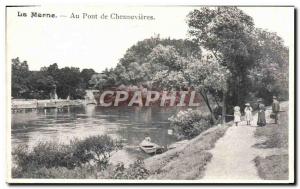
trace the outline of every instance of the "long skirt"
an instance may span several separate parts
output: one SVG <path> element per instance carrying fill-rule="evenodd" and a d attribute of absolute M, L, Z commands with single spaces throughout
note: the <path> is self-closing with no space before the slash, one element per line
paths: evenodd
<path fill-rule="evenodd" d="M 265 126 L 266 124 L 265 112 L 264 111 L 260 111 L 258 112 L 258 116 L 257 125 L 260 126 Z"/>

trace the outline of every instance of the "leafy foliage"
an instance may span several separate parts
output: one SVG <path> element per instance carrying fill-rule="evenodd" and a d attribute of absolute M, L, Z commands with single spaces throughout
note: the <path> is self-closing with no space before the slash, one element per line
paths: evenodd
<path fill-rule="evenodd" d="M 120 163 L 117 164 L 113 172 L 112 177 L 114 179 L 128 179 L 135 180 L 146 179 L 150 174 L 149 170 L 146 169 L 144 163 L 144 161 L 140 159 L 137 159 L 134 163 L 129 165 L 129 168 L 125 168 L 124 164 L 120 162 Z"/>
<path fill-rule="evenodd" d="M 212 8 L 204 7 L 189 13 L 187 21 L 189 28 L 190 38 L 204 48 L 207 53 L 213 57 L 217 63 L 224 66 L 229 70 L 231 74 L 227 81 L 227 89 L 224 94 L 226 95 L 227 109 L 231 110 L 231 107 L 237 105 L 242 106 L 246 100 L 251 101 L 253 96 L 256 96 L 270 99 L 274 93 L 276 94 L 281 93 L 286 90 L 275 86 L 277 82 L 286 81 L 286 71 L 280 73 L 276 70 L 283 65 L 287 66 L 287 50 L 284 46 L 281 38 L 275 34 L 260 30 L 255 28 L 252 18 L 236 7 L 220 7 Z M 275 78 L 278 73 L 279 78 Z"/>
<path fill-rule="evenodd" d="M 288 93 L 289 75 L 288 77 L 289 69 L 288 62 L 289 58 L 288 49 L 284 46 L 281 38 L 274 33 L 268 32 L 257 28 L 256 32 L 257 40 L 259 44 L 259 47 L 261 54 L 258 55 L 257 62 L 256 64 L 249 72 L 248 78 L 250 79 L 252 87 L 251 87 L 253 92 L 256 91 L 255 95 L 258 96 L 263 97 L 267 103 L 272 101 L 272 95 L 280 96 L 282 100 L 283 99 L 288 99 Z"/>
<path fill-rule="evenodd" d="M 76 167 L 86 165 L 84 164 L 96 163 L 97 170 L 104 170 L 108 166 L 109 162 L 109 158 L 112 151 L 120 149 L 122 147 L 119 143 L 114 141 L 108 136 L 104 135 L 105 136 L 92 136 L 87 138 L 83 140 L 73 140 L 70 144 L 66 145 L 59 144 L 50 142 L 40 143 L 36 146 L 35 146 L 30 152 L 26 146 L 19 146 L 14 150 L 12 154 L 16 161 L 18 169 L 22 172 L 26 172 L 33 169 L 49 168 L 53 168 L 64 167 L 68 169 L 73 169 Z"/>
<path fill-rule="evenodd" d="M 46 99 L 50 98 L 50 94 L 56 87 L 57 93 L 59 98 L 66 98 L 69 96 L 73 99 L 79 99 L 83 98 L 85 94 L 85 89 L 89 88 L 89 81 L 95 71 L 91 69 L 83 69 L 81 72 L 79 68 L 71 67 L 67 67 L 59 69 L 57 64 L 55 63 L 47 67 L 42 67 L 40 71 L 29 71 L 29 69 L 26 61 L 20 62 L 19 58 L 15 58 L 17 59 L 12 59 L 12 96 L 18 98 L 27 98 Z"/>
<path fill-rule="evenodd" d="M 81 73 L 80 71 L 80 75 L 82 86 L 85 89 L 90 87 L 90 83 L 89 82 L 93 74 L 94 75 L 96 72 L 92 69 L 82 69 Z"/>
<path fill-rule="evenodd" d="M 204 7 L 199 10 L 195 10 L 188 14 L 188 18 L 189 32 L 192 38 L 211 53 L 219 64 L 226 66 L 231 72 L 231 77 L 227 79 L 228 85 L 227 100 L 231 106 L 236 105 L 240 105 L 245 102 L 243 100 L 247 93 L 247 89 L 245 87 L 247 83 L 247 70 L 253 66 L 256 53 L 256 46 L 253 42 L 252 37 L 252 31 L 254 30 L 254 26 L 252 18 L 244 13 L 244 12 L 235 7 L 224 7 L 210 8 Z"/>
<path fill-rule="evenodd" d="M 109 159 L 111 155 L 110 153 L 115 150 L 121 148 L 120 144 L 113 141 L 109 136 L 105 135 L 100 135 L 102 136 L 93 136 L 89 137 L 82 141 L 73 141 L 72 144 L 76 144 L 73 146 L 76 146 L 75 150 L 73 154 L 76 158 L 81 160 L 82 162 L 86 162 L 86 160 L 90 160 L 92 159 L 96 162 L 101 171 L 107 167 L 109 163 Z"/>
<path fill-rule="evenodd" d="M 185 111 L 181 111 L 175 116 L 170 117 L 169 119 L 171 122 L 171 126 L 173 129 L 178 139 L 190 139 L 198 135 L 202 132 L 211 127 L 213 122 L 212 121 L 211 115 L 202 113 L 198 110 L 195 110 L 189 109 Z"/>
<path fill-rule="evenodd" d="M 165 70 L 157 73 L 156 74 L 153 79 L 153 84 L 158 88 L 171 90 L 174 89 L 180 89 L 183 85 L 183 84 L 187 82 L 182 72 L 170 71 Z"/>
<path fill-rule="evenodd" d="M 189 79 L 191 85 L 200 90 L 207 90 L 211 89 L 217 91 L 223 91 L 227 90 L 227 80 L 230 76 L 230 72 L 226 67 L 221 65 L 216 62 L 209 60 L 202 60 L 200 61 L 195 61 L 189 64 L 187 69 L 185 70 L 185 74 Z"/>
<path fill-rule="evenodd" d="M 25 61 L 21 62 L 18 57 L 14 59 L 12 59 L 12 76 L 11 80 L 12 84 L 11 83 L 12 89 L 12 95 L 13 97 L 17 97 L 19 98 L 26 95 L 26 94 L 29 90 L 28 83 L 28 78 L 30 74 L 27 62 Z"/>
<path fill-rule="evenodd" d="M 123 84 L 128 85 L 149 85 L 157 72 L 173 67 L 179 69 L 180 64 L 185 64 L 181 61 L 182 57 L 201 57 L 201 51 L 199 46 L 191 41 L 185 40 L 161 39 L 158 37 L 153 37 L 139 42 L 128 49 L 123 57 L 118 64 L 115 69 L 105 70 L 103 73 L 92 76 L 90 83 L 96 88 L 101 90 L 109 87 L 116 86 Z M 174 65 L 174 62 L 179 63 Z"/>
<path fill-rule="evenodd" d="M 230 64 L 237 66 L 239 64 L 244 64 L 244 62 L 240 62 L 234 61 L 235 62 L 225 61 L 233 56 L 248 56 L 250 53 L 252 47 L 251 43 L 251 39 L 249 35 L 252 31 L 254 27 L 253 19 L 249 16 L 239 9 L 235 7 L 222 7 L 212 8 L 204 7 L 199 10 L 195 10 L 189 13 L 187 22 L 189 27 L 189 33 L 191 37 L 205 48 L 212 51 L 215 55 L 222 59 L 226 65 L 231 67 Z"/>

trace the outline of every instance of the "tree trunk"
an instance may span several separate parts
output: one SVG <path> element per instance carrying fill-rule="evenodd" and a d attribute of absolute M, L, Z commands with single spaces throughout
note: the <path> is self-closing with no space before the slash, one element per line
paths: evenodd
<path fill-rule="evenodd" d="M 226 122 L 226 91 L 223 92 L 222 103 L 222 124 L 225 124 Z"/>
<path fill-rule="evenodd" d="M 214 125 L 216 122 L 217 122 L 212 109 L 209 103 L 208 97 L 207 96 L 205 92 L 201 91 L 200 92 L 200 93 L 204 100 L 211 114 L 212 120 Z"/>

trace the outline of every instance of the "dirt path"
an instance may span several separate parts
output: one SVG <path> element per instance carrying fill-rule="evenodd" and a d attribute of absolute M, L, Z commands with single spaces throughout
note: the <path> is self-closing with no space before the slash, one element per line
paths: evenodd
<path fill-rule="evenodd" d="M 221 180 L 233 179 L 248 180 L 260 180 L 253 160 L 257 155 L 257 150 L 253 146 L 257 142 L 254 136 L 255 128 L 256 130 L 257 115 L 254 115 L 254 118 L 251 124 L 251 126 L 247 126 L 245 121 L 243 121 L 237 126 L 233 126 L 229 128 L 224 136 L 216 142 L 215 148 L 210 151 L 213 156 L 211 162 L 207 165 L 204 180 L 214 179 Z M 266 116 L 270 113 L 267 111 Z"/>

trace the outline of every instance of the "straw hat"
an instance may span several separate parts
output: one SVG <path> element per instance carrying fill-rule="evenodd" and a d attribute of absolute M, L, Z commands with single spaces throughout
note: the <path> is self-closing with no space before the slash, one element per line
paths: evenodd
<path fill-rule="evenodd" d="M 249 106 L 250 106 L 250 103 L 247 103 L 244 105 Z"/>
<path fill-rule="evenodd" d="M 264 104 L 260 104 L 259 107 L 260 109 L 264 109 L 265 108 Z"/>
<path fill-rule="evenodd" d="M 277 97 L 275 96 L 273 96 L 273 99 L 277 99 Z"/>

